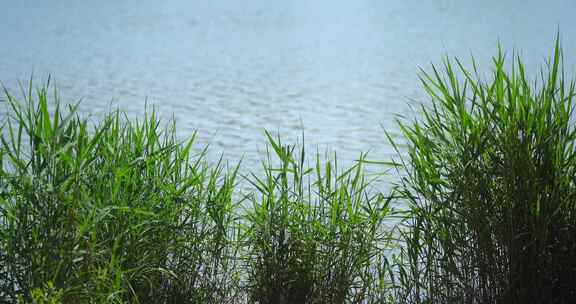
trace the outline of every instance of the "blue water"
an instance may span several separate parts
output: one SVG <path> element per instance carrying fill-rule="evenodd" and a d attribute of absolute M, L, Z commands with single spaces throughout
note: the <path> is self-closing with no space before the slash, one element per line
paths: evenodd
<path fill-rule="evenodd" d="M 418 116 L 409 106 L 426 100 L 417 77 L 419 67 L 428 68 L 430 63 L 440 63 L 444 55 L 467 57 L 473 53 L 481 64 L 486 64 L 497 49 L 498 39 L 508 51 L 515 48 L 524 56 L 531 70 L 550 54 L 557 29 L 561 30 L 568 72 L 576 71 L 576 1 L 499 1 L 493 0 L 471 1 L 424 0 L 414 1 L 356 0 L 352 1 L 258 0 L 165 1 L 131 0 L 76 1 L 70 0 L 0 0 L 0 81 L 14 91 L 19 81 L 29 79 L 32 73 L 38 83 L 52 75 L 66 103 L 82 99 L 81 111 L 96 117 L 111 107 L 120 107 L 135 116 L 143 114 L 145 102 L 155 105 L 163 116 L 177 118 L 180 136 L 187 137 L 197 130 L 200 144 L 211 143 L 212 156 L 224 152 L 229 159 L 239 159 L 242 155 L 248 168 L 256 163 L 265 144 L 264 129 L 281 133 L 287 142 L 294 141 L 304 130 L 307 143 L 318 151 L 337 150 L 342 161 L 351 161 L 362 151 L 369 151 L 372 159 L 386 159 L 393 152 L 383 136 L 382 127 L 398 135 L 393 115 Z"/>

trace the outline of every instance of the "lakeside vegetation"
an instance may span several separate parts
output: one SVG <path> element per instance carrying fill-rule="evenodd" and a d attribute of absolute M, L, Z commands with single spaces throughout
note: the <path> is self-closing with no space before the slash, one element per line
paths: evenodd
<path fill-rule="evenodd" d="M 445 61 L 443 74 L 433 68 L 432 73 L 422 73 L 422 82 L 432 101 L 432 106 L 424 109 L 421 120 L 401 126 L 410 146 L 404 177 L 397 188 L 410 209 L 406 222 L 404 257 L 405 266 L 402 271 L 403 293 L 417 303 L 576 303 L 576 134 L 574 109 L 575 81 L 566 79 L 558 37 L 553 56 L 534 83 L 527 77 L 520 57 L 512 55 L 510 65 L 506 66 L 505 55 L 501 49 L 493 59 L 492 78 L 483 81 L 474 63 L 472 72 L 465 69 L 460 61 Z"/>
<path fill-rule="evenodd" d="M 18 98 L 5 88 L 3 100 L 10 110 L 3 119 L 0 146 L 0 302 L 48 303 L 424 303 L 576 303 L 576 136 L 574 112 L 575 82 L 565 77 L 558 38 L 553 54 L 536 83 L 527 76 L 520 58 L 513 55 L 507 66 L 503 51 L 493 58 L 492 73 L 485 81 L 474 62 L 470 71 L 458 60 L 445 60 L 442 71 L 435 67 L 420 76 L 431 103 L 423 102 L 420 120 L 399 122 L 408 146 L 406 153 L 400 151 L 393 162 L 381 162 L 383 171 L 391 166 L 399 170 L 397 181 L 389 192 L 378 191 L 363 170 L 368 162 L 362 154 L 354 165 L 341 169 L 336 156 L 323 157 L 304 151 L 304 145 L 288 145 L 266 132 L 269 150 L 260 167 L 243 176 L 240 164 L 229 164 L 224 160 L 212 165 L 205 160 L 207 149 L 197 150 L 193 138 L 181 142 L 176 136 L 176 122 L 162 122 L 153 110 L 140 120 L 131 120 L 121 111 L 112 112 L 95 124 L 76 113 L 77 105 L 63 106 L 49 84 L 36 89 L 31 83 Z M 239 192 L 239 182 L 250 183 L 250 193 Z M 407 206 L 396 211 L 392 205 Z"/>

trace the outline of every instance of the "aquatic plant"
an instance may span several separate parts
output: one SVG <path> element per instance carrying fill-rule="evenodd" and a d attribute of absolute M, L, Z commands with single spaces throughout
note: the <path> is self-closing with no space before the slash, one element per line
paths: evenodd
<path fill-rule="evenodd" d="M 361 162 L 340 172 L 336 158 L 321 159 L 317 154 L 312 165 L 307 165 L 303 142 L 299 150 L 293 145 L 285 145 L 267 133 L 274 158 L 268 152 L 268 158 L 263 161 L 263 177 L 253 173 L 249 180 L 257 191 L 251 197 L 252 207 L 248 209 L 245 234 L 246 262 L 248 274 L 247 286 L 251 302 L 264 304 L 269 303 L 363 303 L 369 299 L 374 287 L 378 285 L 372 263 L 383 248 L 389 245 L 388 232 L 381 229 L 382 222 L 390 213 L 390 200 L 378 192 L 370 191 L 370 181 L 366 179 Z"/>
<path fill-rule="evenodd" d="M 55 90 L 51 103 L 47 85 L 34 91 L 31 81 L 21 103 L 6 88 L 3 95 L 11 110 L 3 123 L 0 153 L 0 300 L 13 302 L 19 298 L 29 302 L 48 285 L 57 292 L 64 303 L 95 302 L 117 303 L 121 302 L 150 303 L 174 302 L 187 303 L 225 302 L 233 299 L 237 278 L 235 260 L 236 249 L 234 240 L 237 235 L 232 197 L 237 167 L 227 171 L 222 162 L 210 169 L 204 161 L 205 150 L 193 151 L 194 138 L 182 143 L 176 139 L 174 122 L 163 126 L 153 110 L 141 121 L 130 121 L 119 111 L 111 113 L 94 126 L 77 115 L 75 105 L 62 110 Z"/>
<path fill-rule="evenodd" d="M 323 160 L 317 155 L 314 167 L 305 166 L 304 149 L 296 158 L 293 147 L 284 146 L 268 134 L 269 144 L 278 162 L 276 167 L 271 154 L 263 165 L 262 176 L 256 171 L 246 180 L 255 187 L 247 194 L 241 194 L 236 178 L 239 166 L 227 167 L 223 160 L 210 166 L 204 161 L 207 149 L 194 151 L 194 138 L 184 142 L 177 140 L 175 121 L 163 125 L 153 110 L 141 121 L 128 119 L 125 113 L 115 110 L 93 124 L 76 112 L 77 104 L 62 110 L 57 92 L 48 94 L 49 84 L 34 90 L 31 81 L 20 102 L 5 88 L 4 95 L 10 111 L 4 119 L 0 145 L 0 300 L 9 302 L 66 303 L 331 303 L 366 302 L 384 283 L 371 261 L 382 258 L 381 250 L 389 245 L 388 232 L 380 225 L 391 211 L 388 198 L 370 187 L 370 181 L 366 179 L 361 162 L 342 171 L 338 167 L 336 158 Z"/>
<path fill-rule="evenodd" d="M 403 267 L 399 270 L 400 298 L 412 303 L 576 303 L 576 133 L 574 121 L 575 82 L 566 80 L 558 38 L 553 57 L 541 71 L 539 79 L 533 83 L 527 76 L 524 64 L 519 56 L 512 55 L 512 64 L 506 65 L 506 56 L 501 49 L 493 59 L 492 77 L 484 80 L 474 61 L 472 72 L 460 61 L 445 60 L 442 72 L 432 65 L 432 72 L 422 72 L 421 81 L 432 102 L 422 107 L 422 119 L 400 125 L 409 144 L 408 156 L 397 162 L 405 174 L 397 188 L 410 210 L 404 229 Z"/>
<path fill-rule="evenodd" d="M 502 49 L 493 59 L 492 74 L 486 81 L 473 59 L 471 71 L 459 60 L 445 60 L 442 72 L 433 65 L 431 72 L 422 72 L 421 81 L 432 102 L 423 104 L 420 119 L 399 123 L 408 147 L 406 153 L 388 136 L 401 158 L 385 164 L 399 168 L 398 181 L 391 194 L 377 190 L 363 167 L 370 162 L 362 155 L 351 167 L 340 168 L 335 154 L 308 160 L 303 145 L 286 145 L 266 132 L 269 147 L 261 168 L 255 168 L 240 181 L 253 186 L 250 190 L 238 183 L 239 165 L 229 166 L 222 158 L 215 165 L 206 163 L 207 148 L 196 150 L 193 139 L 179 141 L 174 120 L 163 124 L 153 109 L 141 120 L 130 120 L 124 112 L 114 111 L 93 123 L 77 114 L 77 104 L 62 108 L 57 92 L 49 94 L 50 84 L 34 89 L 31 81 L 19 100 L 5 88 L 3 98 L 9 112 L 0 122 L 0 302 L 18 303 L 375 303 L 576 303 L 576 133 L 574 112 L 575 82 L 566 80 L 559 40 L 553 56 L 534 83 L 530 81 L 519 55 L 508 66 Z M 392 203 L 405 207 L 403 211 L 393 210 Z M 389 228 L 399 216 L 402 225 Z"/>

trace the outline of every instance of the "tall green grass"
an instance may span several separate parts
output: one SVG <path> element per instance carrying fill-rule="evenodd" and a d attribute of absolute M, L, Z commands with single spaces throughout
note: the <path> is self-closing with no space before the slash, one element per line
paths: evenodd
<path fill-rule="evenodd" d="M 1 168 L 0 173 L 0 300 L 11 302 L 19 300 L 26 302 L 41 298 L 42 291 L 52 290 L 63 303 L 224 303 L 233 299 L 238 276 L 235 260 L 228 257 L 236 255 L 235 239 L 237 235 L 232 194 L 235 184 L 236 169 L 226 171 L 223 162 L 210 169 L 203 160 L 204 151 L 193 151 L 194 138 L 182 144 L 175 138 L 175 123 L 162 124 L 153 111 L 143 120 L 131 122 L 119 112 L 111 113 L 94 126 L 78 116 L 74 105 L 62 110 L 56 93 L 51 104 L 47 86 L 34 91 L 31 82 L 22 102 L 5 89 L 4 96 L 12 110 L 3 125 L 0 149 Z"/>
<path fill-rule="evenodd" d="M 445 60 L 442 71 L 433 66 L 431 72 L 422 74 L 422 82 L 432 103 L 423 107 L 421 120 L 401 126 L 410 146 L 404 166 L 406 174 L 397 189 L 410 209 L 410 216 L 406 219 L 404 257 L 404 266 L 400 271 L 401 297 L 412 303 L 575 303 L 576 298 L 576 137 L 574 109 L 575 83 L 566 79 L 558 39 L 553 56 L 534 83 L 528 76 L 521 58 L 513 55 L 508 65 L 502 50 L 493 58 L 492 76 L 484 80 L 475 63 L 471 72 L 458 60 Z"/>
<path fill-rule="evenodd" d="M 294 145 L 283 145 L 279 139 L 274 139 L 267 133 L 274 157 L 268 154 L 268 159 L 263 162 L 263 176 L 253 174 L 249 180 L 257 191 L 251 198 L 253 204 L 246 217 L 245 246 L 248 252 L 246 256 L 248 279 L 247 286 L 251 302 L 264 304 L 305 303 L 365 303 L 372 299 L 378 288 L 383 287 L 373 265 L 382 249 L 389 245 L 388 231 L 381 229 L 382 222 L 391 212 L 389 199 L 379 192 L 370 191 L 371 182 L 366 178 L 361 162 L 341 172 L 336 158 L 321 160 L 317 154 L 311 165 L 305 161 L 304 142 L 299 150 Z"/>
<path fill-rule="evenodd" d="M 363 303 L 576 303 L 576 135 L 574 109 L 576 82 L 566 80 L 558 41 L 553 56 L 534 83 L 530 81 L 520 57 L 514 56 L 510 65 L 501 50 L 493 60 L 493 74 L 485 80 L 474 63 L 471 72 L 458 60 L 445 60 L 442 72 L 435 67 L 420 78 L 432 102 L 423 106 L 421 119 L 400 126 L 408 143 L 407 157 L 394 166 L 400 167 L 399 181 L 392 193 L 381 193 L 364 170 L 364 154 L 352 167 L 340 168 L 336 156 L 307 159 L 303 146 L 286 145 L 268 133 L 268 157 L 243 180 L 238 180 L 239 165 L 229 167 L 224 160 L 210 165 L 205 161 L 206 149 L 196 150 L 193 137 L 186 141 L 177 140 L 174 120 L 163 123 L 152 110 L 141 120 L 131 120 L 118 110 L 93 123 L 80 116 L 74 106 L 61 107 L 57 92 L 49 93 L 50 84 L 34 89 L 31 81 L 19 100 L 5 88 L 3 98 L 9 109 L 0 126 L 0 302 L 17 303 Z M 397 215 L 391 204 L 406 204 L 398 235 L 390 220 Z M 241 192 L 239 182 L 250 183 L 251 190 Z"/>
<path fill-rule="evenodd" d="M 115 111 L 93 124 L 76 113 L 76 106 L 61 107 L 56 92 L 49 94 L 47 85 L 34 90 L 31 82 L 20 101 L 6 89 L 3 94 L 11 110 L 3 122 L 0 147 L 0 301 L 48 303 L 368 303 L 387 286 L 384 272 L 372 262 L 384 259 L 381 249 L 389 246 L 388 232 L 381 224 L 391 211 L 389 198 L 371 188 L 371 181 L 366 178 L 361 162 L 342 171 L 335 160 L 316 158 L 312 167 L 305 163 L 304 149 L 295 155 L 294 146 L 284 146 L 268 135 L 271 151 L 261 170 L 246 179 L 255 187 L 245 197 L 236 181 L 239 166 L 227 167 L 223 161 L 209 166 L 204 160 L 206 150 L 193 150 L 194 138 L 182 143 L 176 137 L 175 122 L 163 124 L 153 110 L 142 120 L 129 120 L 123 112 Z"/>

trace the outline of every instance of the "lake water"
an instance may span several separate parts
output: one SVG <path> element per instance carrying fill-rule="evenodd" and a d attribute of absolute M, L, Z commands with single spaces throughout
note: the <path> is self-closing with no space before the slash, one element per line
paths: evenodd
<path fill-rule="evenodd" d="M 255 165 L 265 144 L 264 129 L 280 133 L 287 142 L 295 141 L 304 130 L 307 144 L 320 151 L 335 150 L 344 161 L 352 161 L 362 151 L 369 151 L 372 159 L 387 159 L 392 152 L 384 137 L 381 126 L 398 135 L 394 114 L 411 116 L 417 113 L 409 108 L 415 101 L 426 101 L 417 78 L 418 69 L 440 61 L 446 55 L 468 58 L 471 53 L 484 65 L 495 52 L 499 39 L 507 50 L 517 48 L 532 68 L 550 54 L 557 29 L 561 30 L 568 71 L 574 72 L 576 55 L 576 1 L 501 1 L 493 0 L 471 1 L 423 0 L 415 1 L 357 0 L 346 1 L 264 0 L 157 1 L 132 0 L 73 1 L 69 0 L 0 0 L 0 73 L 0 79 L 9 89 L 16 89 L 19 80 L 27 81 L 33 73 L 37 82 L 45 80 L 48 74 L 52 75 L 66 103 L 82 99 L 81 111 L 97 116 L 111 107 L 119 107 L 136 116 L 143 113 L 145 103 L 154 104 L 164 117 L 176 116 L 181 137 L 189 136 L 197 129 L 200 144 L 211 143 L 212 156 L 223 152 L 229 160 L 244 156 L 247 167 Z"/>

